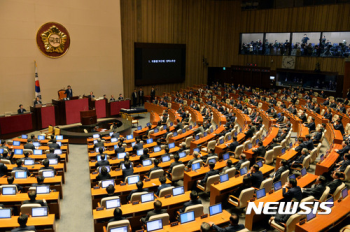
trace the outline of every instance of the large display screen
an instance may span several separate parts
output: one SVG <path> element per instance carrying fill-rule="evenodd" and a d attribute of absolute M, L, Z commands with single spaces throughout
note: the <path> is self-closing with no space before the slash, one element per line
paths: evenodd
<path fill-rule="evenodd" d="M 167 44 L 145 43 L 135 43 L 135 86 L 154 85 L 170 83 L 177 83 L 185 81 L 186 56 L 186 44 Z"/>

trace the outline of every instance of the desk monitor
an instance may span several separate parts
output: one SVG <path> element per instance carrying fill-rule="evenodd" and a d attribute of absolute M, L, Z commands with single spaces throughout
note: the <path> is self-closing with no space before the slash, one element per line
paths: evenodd
<path fill-rule="evenodd" d="M 220 181 L 221 183 L 225 182 L 229 180 L 229 178 L 228 174 L 222 174 L 224 175 L 220 175 Z"/>
<path fill-rule="evenodd" d="M 124 162 L 121 162 L 120 166 L 122 169 L 123 171 L 125 168 Z M 130 167 L 133 167 L 133 162 L 130 162 Z"/>
<path fill-rule="evenodd" d="M 179 155 L 180 158 L 182 158 L 186 157 L 186 152 L 180 152 Z"/>
<path fill-rule="evenodd" d="M 262 140 L 266 139 L 265 138 L 265 135 L 262 135 Z"/>
<path fill-rule="evenodd" d="M 93 138 L 100 138 L 100 135 L 98 134 L 93 134 Z"/>
<path fill-rule="evenodd" d="M 277 191 L 281 189 L 282 188 L 282 184 L 281 181 L 277 181 L 279 182 L 275 182 L 274 185 L 274 191 Z"/>
<path fill-rule="evenodd" d="M 289 176 L 289 180 L 292 179 L 296 179 L 296 178 L 295 174 L 293 174 Z"/>
<path fill-rule="evenodd" d="M 247 168 L 245 167 L 241 169 L 240 168 L 240 172 L 241 176 L 245 175 L 247 172 Z"/>
<path fill-rule="evenodd" d="M 137 149 L 137 156 L 140 156 L 144 154 L 143 151 L 143 149 L 139 149 L 138 151 Z"/>
<path fill-rule="evenodd" d="M 218 127 L 220 126 L 216 125 L 216 129 L 218 129 Z"/>
<path fill-rule="evenodd" d="M 152 192 L 144 194 L 141 195 L 141 203 L 145 203 L 147 202 L 154 201 L 154 193 Z"/>
<path fill-rule="evenodd" d="M 50 189 L 49 185 L 40 185 L 42 186 L 37 186 L 36 189 L 36 193 L 39 194 L 48 194 L 50 193 Z"/>
<path fill-rule="evenodd" d="M 112 136 L 113 134 L 113 132 L 111 132 L 110 131 L 109 136 Z"/>
<path fill-rule="evenodd" d="M 332 207 L 334 206 L 334 201 L 333 197 L 331 197 L 327 199 L 326 202 L 330 202 L 333 204 L 326 205 L 331 208 Z"/>
<path fill-rule="evenodd" d="M 224 139 L 220 139 L 219 143 L 222 144 L 224 143 Z"/>
<path fill-rule="evenodd" d="M 48 159 L 49 161 L 49 165 L 57 165 L 58 163 L 58 159 L 56 158 L 52 158 Z"/>
<path fill-rule="evenodd" d="M 293 143 L 291 142 L 290 141 L 289 147 L 292 148 L 293 147 Z"/>
<path fill-rule="evenodd" d="M 97 155 L 96 157 L 97 161 L 101 161 L 102 160 L 101 155 Z M 105 155 L 104 161 L 107 161 L 107 155 Z"/>
<path fill-rule="evenodd" d="M 126 155 L 126 153 L 124 152 L 120 153 L 118 153 L 117 156 L 118 159 L 124 159 L 124 158 Z"/>
<path fill-rule="evenodd" d="M 138 126 L 137 129 L 138 130 L 142 130 L 142 126 Z"/>
<path fill-rule="evenodd" d="M 156 146 L 153 148 L 154 152 L 158 152 L 161 151 L 161 147 L 160 146 Z"/>
<path fill-rule="evenodd" d="M 128 185 L 135 184 L 140 180 L 140 176 L 139 175 L 135 175 L 133 176 L 129 176 L 127 180 L 128 180 Z"/>
<path fill-rule="evenodd" d="M 61 147 L 62 146 L 62 142 L 57 141 L 56 144 L 57 144 Z"/>
<path fill-rule="evenodd" d="M 25 166 L 34 165 L 35 161 L 34 163 L 34 159 L 26 159 L 25 161 L 24 159 L 24 164 Z"/>
<path fill-rule="evenodd" d="M 2 187 L 2 195 L 16 195 L 16 186 L 10 186 L 8 187 Z"/>
<path fill-rule="evenodd" d="M 256 139 L 256 145 L 258 145 L 259 141 L 259 139 Z"/>
<path fill-rule="evenodd" d="M 149 139 L 147 139 L 147 144 L 149 144 L 153 143 L 153 139 L 151 138 Z"/>
<path fill-rule="evenodd" d="M 227 140 L 231 140 L 231 135 L 228 135 Z"/>
<path fill-rule="evenodd" d="M 316 214 L 313 214 L 312 212 L 305 217 L 307 217 L 307 221 L 309 221 L 316 217 Z"/>
<path fill-rule="evenodd" d="M 45 178 L 51 178 L 55 176 L 54 171 L 55 170 L 46 170 L 48 171 L 43 171 L 42 174 Z"/>
<path fill-rule="evenodd" d="M 44 153 L 42 152 L 44 151 L 35 149 L 33 152 L 33 155 L 41 155 Z"/>
<path fill-rule="evenodd" d="M 13 146 L 20 146 L 21 142 L 19 141 L 13 141 Z"/>
<path fill-rule="evenodd" d="M 27 172 L 25 171 L 16 171 L 15 174 L 15 178 L 18 179 L 26 179 L 27 177 Z"/>
<path fill-rule="evenodd" d="M 38 135 L 38 140 L 45 140 L 45 136 L 43 135 Z"/>
<path fill-rule="evenodd" d="M 56 140 L 63 140 L 63 135 L 56 135 Z"/>
<path fill-rule="evenodd" d="M 235 130 L 234 135 L 236 138 L 237 136 L 237 132 Z"/>
<path fill-rule="evenodd" d="M 152 165 L 152 160 L 150 159 L 146 159 L 142 161 L 142 164 L 144 167 Z"/>
<path fill-rule="evenodd" d="M 106 167 L 108 173 L 109 172 L 111 171 L 111 167 L 108 165 L 104 165 L 106 166 L 102 166 L 98 167 L 98 172 L 101 173 L 102 167 Z"/>
<path fill-rule="evenodd" d="M 151 124 L 149 123 L 148 123 L 146 124 L 148 128 Z"/>
<path fill-rule="evenodd" d="M 192 164 L 192 171 L 194 171 L 200 169 L 201 165 L 200 167 L 200 162 L 199 162 Z"/>
<path fill-rule="evenodd" d="M 23 149 L 14 149 L 14 154 L 17 155 L 23 155 Z"/>
<path fill-rule="evenodd" d="M 177 136 L 179 134 L 176 132 L 177 131 L 173 132 L 173 137 Z"/>
<path fill-rule="evenodd" d="M 196 126 L 196 122 L 194 122 L 194 126 Z"/>
<path fill-rule="evenodd" d="M 216 163 L 216 158 L 210 158 L 212 159 L 208 159 L 208 164 L 211 163 Z"/>
<path fill-rule="evenodd" d="M 147 222 L 146 227 L 147 225 L 147 232 L 155 231 L 158 230 L 162 230 L 163 228 L 162 219 L 158 219 L 156 220 Z"/>
<path fill-rule="evenodd" d="M 164 155 L 166 156 L 162 156 L 162 161 L 163 163 L 166 162 L 170 161 L 170 156 L 168 155 Z"/>
<path fill-rule="evenodd" d="M 115 138 L 111 138 L 111 143 L 113 143 L 117 142 L 117 138 L 113 137 Z"/>
<path fill-rule="evenodd" d="M 163 125 L 163 129 L 166 130 L 167 128 L 167 126 L 165 125 Z"/>
<path fill-rule="evenodd" d="M 62 154 L 62 150 L 60 149 L 55 149 L 54 152 L 54 154 L 61 155 Z"/>
<path fill-rule="evenodd" d="M 257 200 L 258 199 L 259 199 L 266 196 L 265 188 L 263 188 L 261 189 L 256 191 Z"/>
<path fill-rule="evenodd" d="M 257 163 L 260 169 L 263 165 L 262 161 L 258 161 Z"/>
<path fill-rule="evenodd" d="M 132 142 L 131 145 L 133 148 L 135 146 L 136 142 Z"/>
<path fill-rule="evenodd" d="M 285 154 L 285 148 L 282 148 L 281 153 L 282 151 L 282 155 Z"/>
<path fill-rule="evenodd" d="M 214 205 L 209 207 L 209 212 L 210 216 L 216 215 L 217 214 L 222 213 L 222 207 L 221 203 Z"/>
<path fill-rule="evenodd" d="M 110 229 L 110 231 L 108 232 L 128 232 L 128 226 L 121 226 L 123 227 L 118 227 Z"/>
<path fill-rule="evenodd" d="M 189 125 L 189 129 L 191 130 L 192 129 L 192 125 Z"/>
<path fill-rule="evenodd" d="M 98 142 L 97 140 L 93 140 L 93 144 L 99 143 Z"/>
<path fill-rule="evenodd" d="M 225 153 L 224 155 L 223 153 L 223 158 L 224 160 L 228 160 L 230 157 L 229 153 Z"/>
<path fill-rule="evenodd" d="M 48 216 L 48 207 L 44 206 L 46 207 L 36 207 L 32 208 L 32 215 L 30 216 L 35 217 L 43 217 Z"/>
<path fill-rule="evenodd" d="M 126 139 L 129 140 L 133 139 L 133 135 L 128 135 L 127 134 Z"/>
<path fill-rule="evenodd" d="M 323 153 L 320 157 L 320 158 L 321 163 L 324 159 L 324 155 Z"/>
<path fill-rule="evenodd" d="M 28 139 L 28 135 L 23 134 L 22 136 L 21 134 L 21 138 L 24 139 Z"/>
<path fill-rule="evenodd" d="M 186 131 L 186 129 L 182 129 L 182 133 L 185 133 Z"/>
<path fill-rule="evenodd" d="M 191 212 L 188 212 L 180 214 L 180 220 L 181 224 L 182 224 L 194 221 L 195 220 L 195 216 L 194 211 L 189 211 Z"/>
<path fill-rule="evenodd" d="M 204 137 L 208 136 L 207 135 L 207 132 L 204 132 Z"/>
<path fill-rule="evenodd" d="M 40 142 L 33 142 L 34 147 L 40 147 L 41 146 Z"/>
<path fill-rule="evenodd" d="M 301 171 L 301 175 L 302 177 L 306 175 L 307 173 L 306 169 L 304 168 L 302 168 Z"/>
<path fill-rule="evenodd" d="M 115 185 L 114 179 L 107 179 L 109 180 L 105 180 L 101 181 L 101 186 L 102 188 L 106 188 L 110 185 L 114 185 L 113 186 Z"/>
<path fill-rule="evenodd" d="M 193 151 L 201 152 L 200 151 L 200 149 L 198 148 L 194 148 Z"/>
<path fill-rule="evenodd" d="M 154 133 L 158 133 L 159 131 L 159 129 L 157 127 L 155 130 L 154 128 Z"/>
<path fill-rule="evenodd" d="M 117 199 L 107 200 L 106 203 L 106 209 L 111 209 L 113 208 L 120 207 L 120 200 L 118 197 Z"/>
<path fill-rule="evenodd" d="M 199 136 L 197 134 L 195 137 L 195 140 L 199 140 Z"/>
<path fill-rule="evenodd" d="M 178 187 L 172 189 L 173 195 L 174 196 L 176 196 L 184 194 L 184 187 L 182 186 Z"/>
<path fill-rule="evenodd" d="M 240 129 L 240 133 L 242 133 L 243 129 L 241 127 Z"/>
<path fill-rule="evenodd" d="M 346 187 L 342 190 L 341 194 L 342 192 L 342 197 L 343 199 L 347 197 L 348 195 L 348 191 Z"/>
<path fill-rule="evenodd" d="M 169 143 L 168 145 L 169 149 L 171 149 L 175 147 L 175 143 Z"/>
<path fill-rule="evenodd" d="M 0 154 L 3 154 L 4 150 L 3 148 L 0 148 Z"/>
<path fill-rule="evenodd" d="M 12 215 L 11 210 L 10 208 L 2 208 L 4 209 L 0 209 L 0 219 L 10 219 Z"/>
<path fill-rule="evenodd" d="M 248 143 L 248 149 L 251 149 L 252 147 L 252 143 Z"/>
<path fill-rule="evenodd" d="M 213 133 L 213 128 L 212 129 L 211 127 L 210 132 Z"/>
<path fill-rule="evenodd" d="M 96 147 L 95 150 L 96 153 L 99 153 L 99 149 L 102 148 L 104 152 L 105 150 L 105 148 L 103 147 Z"/>

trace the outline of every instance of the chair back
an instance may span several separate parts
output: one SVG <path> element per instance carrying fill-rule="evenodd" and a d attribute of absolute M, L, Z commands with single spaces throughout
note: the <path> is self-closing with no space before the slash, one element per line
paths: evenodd
<path fill-rule="evenodd" d="M 209 141 L 207 147 L 207 149 L 208 153 L 211 149 L 215 149 L 216 142 L 214 139 L 213 141 Z"/>
<path fill-rule="evenodd" d="M 59 100 L 60 100 L 67 97 L 67 94 L 65 94 L 65 90 L 64 89 L 60 89 L 59 91 L 58 89 L 58 96 Z"/>
<path fill-rule="evenodd" d="M 285 171 L 281 174 L 280 180 L 282 185 L 282 186 L 287 182 L 289 174 L 289 172 L 291 171 L 287 170 Z"/>
<path fill-rule="evenodd" d="M 187 212 L 194 211 L 195 217 L 196 218 L 202 216 L 204 212 L 204 206 L 201 204 L 196 204 L 198 205 L 194 205 L 186 207 L 185 212 L 185 213 Z"/>
<path fill-rule="evenodd" d="M 286 231 L 288 232 L 295 231 L 295 227 L 298 222 L 304 217 L 305 217 L 305 215 L 301 215 L 297 213 L 293 215 L 287 220 L 286 225 Z"/>
<path fill-rule="evenodd" d="M 204 192 L 208 193 L 209 191 L 210 193 L 210 188 L 213 183 L 215 183 L 215 182 L 220 180 L 220 176 L 218 175 L 213 175 L 209 177 L 208 177 L 205 188 Z"/>
<path fill-rule="evenodd" d="M 33 150 L 31 149 L 23 149 L 23 153 L 28 152 L 30 156 L 31 155 L 33 154 Z"/>
<path fill-rule="evenodd" d="M 0 163 L 7 164 L 11 164 L 11 161 L 6 159 L 0 159 Z"/>
<path fill-rule="evenodd" d="M 16 187 L 16 195 L 18 192 L 18 190 L 16 185 L 12 185 L 6 184 L 8 185 L 1 185 L 0 188 L 0 192 L 2 195 L 2 187 Z"/>
<path fill-rule="evenodd" d="M 128 179 L 129 178 L 137 176 L 140 176 L 138 175 L 129 175 L 131 176 L 127 176 L 125 179 L 125 183 L 127 183 Z"/>
<path fill-rule="evenodd" d="M 273 148 L 274 154 L 274 159 L 275 159 L 281 155 L 282 151 L 282 146 L 277 146 Z"/>
<path fill-rule="evenodd" d="M 235 177 L 236 172 L 236 168 L 235 167 L 231 167 L 231 168 L 225 170 L 225 174 L 228 174 L 229 178 L 231 178 Z"/>
<path fill-rule="evenodd" d="M 317 147 L 313 149 L 310 153 L 310 163 L 314 163 L 317 157 L 317 152 L 318 148 Z"/>
<path fill-rule="evenodd" d="M 147 191 L 143 192 L 137 192 L 132 194 L 130 200 L 130 202 L 139 201 L 141 202 L 141 195 L 148 193 Z"/>
<path fill-rule="evenodd" d="M 209 164 L 209 160 L 215 159 L 217 162 L 219 158 L 217 157 L 219 156 L 210 156 L 212 157 L 208 157 L 206 161 L 206 164 Z"/>
<path fill-rule="evenodd" d="M 244 146 L 245 145 L 240 145 L 236 147 L 235 152 L 235 157 L 233 158 L 237 158 L 235 159 L 239 158 L 240 154 L 242 154 Z"/>
<path fill-rule="evenodd" d="M 162 222 L 163 226 L 168 225 L 169 225 L 169 215 L 168 213 L 164 213 L 162 214 L 154 215 L 149 218 L 149 221 L 157 220 L 158 219 L 162 219 Z"/>
<path fill-rule="evenodd" d="M 185 165 L 183 164 L 179 164 L 181 165 L 175 165 L 177 166 L 173 167 L 172 172 L 172 181 L 175 181 L 183 179 L 184 175 L 184 173 Z"/>
<path fill-rule="evenodd" d="M 337 187 L 333 194 L 334 198 L 334 202 L 335 201 L 339 199 L 341 195 L 340 196 L 342 189 L 346 188 L 345 187 L 345 184 L 343 183 Z"/>
<path fill-rule="evenodd" d="M 319 200 L 320 202 L 324 202 L 327 198 L 329 194 L 330 190 L 331 189 L 327 186 Z"/>
<path fill-rule="evenodd" d="M 191 142 L 193 138 L 194 137 L 187 137 L 185 141 L 186 147 L 186 148 L 190 148 Z"/>
<path fill-rule="evenodd" d="M 307 197 L 302 199 L 301 202 L 301 203 L 304 202 L 314 202 L 315 199 L 314 196 L 309 196 Z"/>
<path fill-rule="evenodd" d="M 154 130 L 149 130 L 148 134 L 148 138 L 150 138 L 150 135 L 154 133 Z"/>
<path fill-rule="evenodd" d="M 265 188 L 265 192 L 268 193 L 272 188 L 273 183 L 273 179 L 272 178 L 268 178 L 263 181 L 262 182 L 260 186 L 260 189 Z"/>
<path fill-rule="evenodd" d="M 20 212 L 21 210 L 21 214 L 26 214 L 31 216 L 32 214 L 32 208 L 42 207 L 41 206 L 41 204 L 36 204 L 37 203 L 33 204 L 25 204 L 21 205 Z"/>
<path fill-rule="evenodd" d="M 123 227 L 127 226 L 127 232 L 130 232 L 130 224 L 129 220 L 121 220 L 117 221 L 109 222 L 107 225 L 107 232 L 109 232 L 114 228 Z"/>
<path fill-rule="evenodd" d="M 159 169 L 157 170 L 151 171 L 149 177 L 149 179 L 157 179 L 161 176 L 164 176 L 164 171 L 163 169 Z"/>
<path fill-rule="evenodd" d="M 239 199 L 239 204 L 238 204 L 237 208 L 243 208 L 247 207 L 249 200 L 253 197 L 254 191 L 255 189 L 251 187 L 251 188 L 244 189 L 240 194 Z"/>
<path fill-rule="evenodd" d="M 244 162 L 241 164 L 240 170 L 241 169 L 245 167 L 246 167 L 246 168 L 249 172 L 250 161 L 249 160 Z"/>
<path fill-rule="evenodd" d="M 173 186 L 169 187 L 168 187 L 161 189 L 158 197 L 164 197 L 165 195 L 172 194 L 172 189 L 175 187 Z"/>
<path fill-rule="evenodd" d="M 305 169 L 308 169 L 310 165 L 310 157 L 312 156 L 308 155 L 304 158 L 304 159 L 302 164 Z"/>
<path fill-rule="evenodd" d="M 101 206 L 104 208 L 106 208 L 106 201 L 111 200 L 119 199 L 119 196 L 114 196 L 110 197 L 105 197 L 101 199 Z"/>
<path fill-rule="evenodd" d="M 166 138 L 166 142 L 169 143 L 170 143 L 169 140 L 172 136 L 173 138 L 173 133 L 169 133 Z"/>
<path fill-rule="evenodd" d="M 344 172 L 344 179 L 345 181 L 349 181 L 350 179 L 350 165 L 348 165 Z"/>
<path fill-rule="evenodd" d="M 265 158 L 264 156 L 265 160 L 265 164 L 269 164 L 273 163 L 274 159 L 273 160 L 274 155 L 274 151 L 272 150 L 267 151 L 265 154 Z"/>

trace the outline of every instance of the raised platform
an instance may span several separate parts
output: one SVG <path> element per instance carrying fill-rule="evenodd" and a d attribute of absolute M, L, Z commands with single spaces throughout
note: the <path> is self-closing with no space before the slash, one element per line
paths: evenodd
<path fill-rule="evenodd" d="M 126 135 L 131 134 L 132 130 L 131 131 L 132 126 L 131 122 L 125 119 L 121 118 L 119 118 L 115 119 L 105 120 L 96 124 L 88 125 L 78 125 L 67 127 L 61 128 L 61 135 L 63 135 L 65 139 L 69 139 L 69 143 L 72 144 L 86 144 L 87 142 L 87 138 L 92 137 L 94 133 L 95 134 L 100 134 L 101 136 L 102 137 L 109 134 L 111 132 L 109 129 L 111 125 L 111 123 L 116 122 L 118 126 L 117 130 L 116 131 L 125 136 Z M 107 129 L 106 131 L 102 132 L 91 132 L 91 130 L 96 126 L 100 129 L 105 128 L 103 129 Z M 87 133 L 83 132 L 85 128 L 89 132 Z"/>

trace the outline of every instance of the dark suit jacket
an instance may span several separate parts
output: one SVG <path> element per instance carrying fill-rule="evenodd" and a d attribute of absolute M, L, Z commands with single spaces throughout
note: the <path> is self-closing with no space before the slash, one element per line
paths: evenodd
<path fill-rule="evenodd" d="M 179 129 L 183 129 L 183 125 L 182 122 L 179 122 L 175 127 L 175 131 L 177 131 Z"/>
<path fill-rule="evenodd" d="M 128 168 L 122 170 L 123 176 L 123 181 L 124 181 L 126 177 L 133 175 L 134 173 L 133 167 L 129 167 L 131 168 L 126 169 Z"/>
<path fill-rule="evenodd" d="M 65 93 L 67 97 L 68 98 L 72 98 L 73 94 L 73 93 L 72 89 L 66 89 Z"/>
<path fill-rule="evenodd" d="M 96 177 L 96 181 L 100 181 L 110 179 L 112 179 L 109 173 L 106 174 L 108 175 L 102 175 L 101 173 L 97 175 L 99 176 Z"/>
<path fill-rule="evenodd" d="M 51 143 L 53 144 L 49 144 L 49 148 L 52 149 L 50 148 L 56 149 L 60 149 L 60 146 L 56 143 Z"/>
<path fill-rule="evenodd" d="M 0 163 L 0 177 L 5 176 L 3 175 L 7 175 L 8 168 L 6 168 L 8 167 L 4 165 L 6 164 Z"/>
<path fill-rule="evenodd" d="M 33 144 L 29 143 L 24 145 L 24 149 L 29 149 L 34 150 L 35 148 Z"/>
<path fill-rule="evenodd" d="M 350 146 L 348 145 L 345 146 L 345 147 L 339 150 L 338 151 L 337 153 L 341 155 L 344 155 L 346 152 L 347 154 L 350 149 Z"/>
<path fill-rule="evenodd" d="M 331 120 L 332 118 L 332 113 L 327 113 L 329 114 L 325 113 L 324 116 L 326 119 Z"/>
<path fill-rule="evenodd" d="M 306 141 L 307 149 L 310 150 L 314 149 L 314 146 L 312 140 L 308 140 L 310 141 Z"/>
<path fill-rule="evenodd" d="M 159 196 L 160 190 L 165 189 L 163 188 L 171 187 L 171 184 L 164 183 L 166 184 L 161 184 L 158 188 L 156 193 L 154 193 L 158 196 Z"/>
<path fill-rule="evenodd" d="M 277 138 L 278 142 L 280 142 L 286 138 L 287 134 L 288 133 L 283 133 Z"/>
<path fill-rule="evenodd" d="M 315 137 L 314 135 L 314 140 L 317 141 L 319 141 L 321 139 L 322 135 L 322 133 L 320 132 L 316 132 Z"/>
<path fill-rule="evenodd" d="M 246 138 L 250 138 L 253 137 L 253 133 L 254 129 L 253 128 L 249 129 L 249 130 L 245 132 Z"/>
<path fill-rule="evenodd" d="M 266 150 L 264 146 L 259 146 L 254 153 L 254 155 L 264 157 L 266 152 Z"/>
<path fill-rule="evenodd" d="M 273 183 L 274 182 L 275 182 L 279 180 L 280 180 L 281 176 L 281 174 L 285 171 L 289 169 L 287 165 L 286 166 L 282 166 L 278 168 L 274 175 Z"/>
<path fill-rule="evenodd" d="M 334 127 L 335 130 L 340 130 L 343 136 L 344 132 L 344 128 L 342 124 L 339 124 L 335 126 Z"/>
<path fill-rule="evenodd" d="M 231 143 L 228 148 L 229 148 L 230 151 L 234 152 L 237 146 L 239 146 L 239 145 L 238 141 L 235 141 Z"/>
<path fill-rule="evenodd" d="M 151 168 L 148 174 L 148 178 L 149 176 L 152 171 L 162 169 L 161 167 L 156 166 L 152 168 Z"/>
<path fill-rule="evenodd" d="M 174 167 L 178 165 L 183 164 L 183 162 L 181 161 L 177 161 L 179 162 L 174 161 L 173 164 L 172 162 L 169 168 L 168 172 L 171 173 L 173 168 Z"/>
<path fill-rule="evenodd" d="M 24 109 L 18 109 L 18 112 L 17 110 L 18 114 L 22 114 L 27 111 Z"/>
<path fill-rule="evenodd" d="M 142 149 L 143 149 L 143 145 L 144 144 L 138 143 L 134 145 L 133 150 L 136 151 Z"/>
<path fill-rule="evenodd" d="M 22 171 L 26 171 L 27 172 L 27 176 L 30 176 L 30 173 L 27 167 L 20 166 L 22 167 L 15 167 L 11 170 L 15 171 L 18 170 Z"/>
<path fill-rule="evenodd" d="M 37 200 L 31 201 L 32 200 L 27 200 L 22 203 L 24 204 L 40 204 L 42 206 L 47 206 L 47 203 L 45 203 L 41 200 Z"/>
<path fill-rule="evenodd" d="M 339 172 L 344 172 L 346 169 L 349 164 L 350 166 L 350 160 L 345 160 L 347 161 L 343 161 L 342 165 L 341 165 L 339 170 L 341 171 Z"/>
<path fill-rule="evenodd" d="M 159 211 L 153 210 L 148 212 L 146 216 L 142 221 L 144 221 L 144 223 L 148 221 L 150 217 L 156 215 L 160 214 L 167 213 L 167 209 L 162 209 Z"/>
<path fill-rule="evenodd" d="M 219 174 L 221 172 L 218 170 L 209 170 L 211 171 L 207 172 L 204 178 L 204 179 L 201 180 L 200 185 L 204 186 L 206 183 L 208 178 L 213 175 Z"/>
<path fill-rule="evenodd" d="M 293 187 L 288 190 L 288 192 L 286 192 L 286 188 L 282 188 L 283 190 L 283 194 L 284 200 L 285 202 L 289 202 L 294 198 L 298 199 L 298 201 L 301 201 L 303 197 L 302 196 L 301 188 L 298 186 L 294 187 Z"/>
<path fill-rule="evenodd" d="M 259 171 L 255 173 L 252 173 L 250 177 L 249 177 L 251 181 L 252 185 L 252 187 L 258 188 L 259 190 L 262 181 L 264 180 L 263 175 L 261 171 Z"/>
<path fill-rule="evenodd" d="M 127 201 L 130 201 L 131 197 L 134 193 L 143 192 L 148 192 L 148 188 L 146 188 L 139 190 L 137 189 L 131 190 L 130 194 L 127 196 Z"/>
<path fill-rule="evenodd" d="M 49 159 L 51 159 L 55 158 L 60 159 L 60 156 L 57 154 L 52 153 L 48 153 L 47 155 L 46 153 L 46 157 Z"/>
<path fill-rule="evenodd" d="M 299 156 L 295 161 L 294 160 L 295 164 L 302 164 L 302 163 L 304 160 L 306 156 L 307 155 L 303 155 Z"/>
<path fill-rule="evenodd" d="M 181 212 L 179 213 L 185 212 L 186 208 L 189 206 L 197 205 L 198 204 L 202 204 L 201 200 L 197 199 L 193 201 L 191 200 L 188 202 L 184 203 L 184 204 L 183 208 L 179 210 Z"/>
<path fill-rule="evenodd" d="M 308 127 L 310 131 L 314 131 L 315 129 L 315 123 L 313 122 L 309 122 L 311 123 L 306 124 L 306 127 Z"/>
<path fill-rule="evenodd" d="M 248 160 L 246 159 L 242 160 L 241 158 L 235 165 L 234 168 L 235 166 L 236 170 L 239 170 L 241 166 L 241 164 L 242 164 Z"/>
<path fill-rule="evenodd" d="M 343 182 L 339 179 L 334 179 L 333 181 L 327 184 L 327 185 L 330 189 L 330 192 L 328 193 L 332 194 L 334 193 L 338 186 L 339 187 L 342 183 Z"/>
<path fill-rule="evenodd" d="M 113 222 L 123 220 L 125 220 L 125 217 L 120 217 L 116 218 L 115 217 L 111 218 L 108 222 Z"/>
<path fill-rule="evenodd" d="M 100 160 L 102 161 L 97 161 L 97 163 L 95 165 L 96 168 L 100 166 L 105 166 L 109 165 L 109 161 L 107 160 Z"/>
<path fill-rule="evenodd" d="M 323 193 L 326 188 L 326 186 L 321 184 L 317 184 L 315 187 L 311 188 L 305 188 L 303 192 L 304 195 L 309 196 L 310 196 L 310 195 L 315 197 L 315 199 L 319 200 Z"/>
<path fill-rule="evenodd" d="M 121 153 L 125 152 L 125 148 L 124 147 L 120 147 L 119 149 L 119 147 L 115 149 L 115 154 Z"/>
<path fill-rule="evenodd" d="M 104 143 L 102 142 L 98 142 L 95 144 L 94 145 L 93 149 L 96 149 L 98 147 L 104 147 Z"/>
<path fill-rule="evenodd" d="M 36 231 L 35 227 L 33 226 L 26 226 L 24 227 L 19 227 L 11 230 L 11 232 L 15 232 L 30 231 Z"/>

